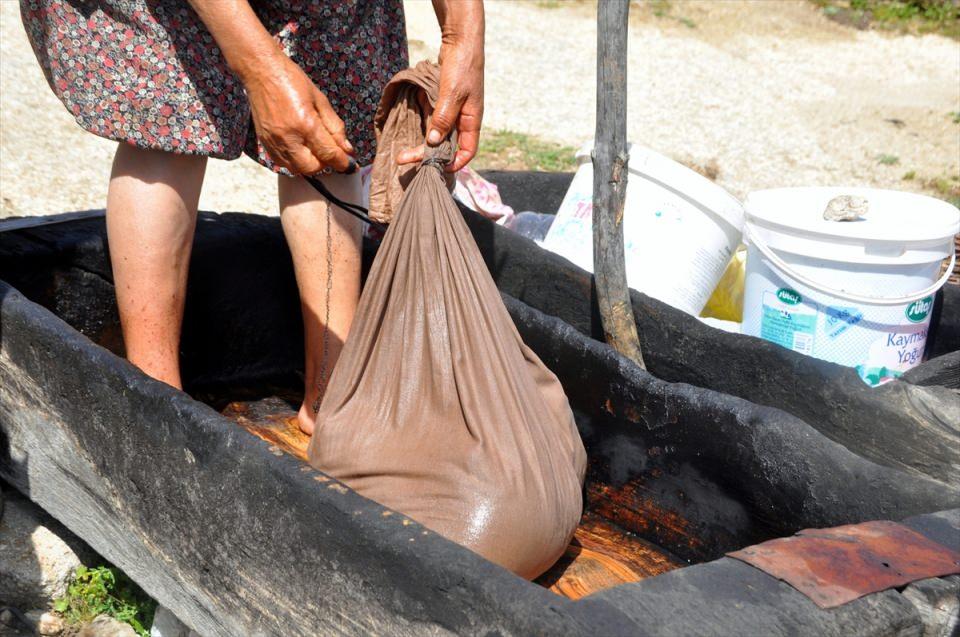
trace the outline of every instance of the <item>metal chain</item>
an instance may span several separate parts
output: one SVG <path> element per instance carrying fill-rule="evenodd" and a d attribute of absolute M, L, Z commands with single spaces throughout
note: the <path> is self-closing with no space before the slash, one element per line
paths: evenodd
<path fill-rule="evenodd" d="M 327 382 L 327 374 L 329 350 L 329 339 L 330 305 L 333 283 L 332 235 L 331 231 L 332 217 L 332 203 L 327 200 L 326 213 L 326 279 L 325 302 L 325 314 L 322 337 L 322 355 L 317 386 L 318 394 L 311 406 L 315 417 L 320 409 L 322 393 L 325 393 Z"/>

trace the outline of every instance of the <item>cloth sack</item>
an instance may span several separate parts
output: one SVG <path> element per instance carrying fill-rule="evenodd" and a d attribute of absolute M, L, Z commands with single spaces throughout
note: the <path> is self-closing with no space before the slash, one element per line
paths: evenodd
<path fill-rule="evenodd" d="M 386 224 L 390 223 L 399 206 L 405 192 L 418 168 L 416 164 L 397 165 L 396 157 L 401 151 L 425 144 L 425 125 L 426 115 L 422 111 L 418 97 L 421 89 L 432 109 L 438 101 L 440 73 L 439 66 L 431 62 L 421 60 L 415 67 L 398 72 L 386 86 L 374 118 L 377 149 L 372 166 L 369 194 L 369 215 L 373 220 Z M 445 173 L 444 178 L 449 189 L 454 187 L 454 175 Z"/>
<path fill-rule="evenodd" d="M 465 222 L 446 186 L 442 170 L 453 154 L 450 142 L 429 150 L 423 163 L 410 172 L 409 182 L 369 274 L 351 330 L 327 387 L 308 452 L 310 463 L 365 496 L 413 518 L 434 531 L 527 578 L 533 579 L 551 566 L 566 550 L 581 515 L 586 455 L 560 382 L 521 340 Z M 422 86 L 421 65 L 396 76 L 386 90 L 382 106 L 393 118 L 393 108 L 406 109 L 407 87 Z"/>

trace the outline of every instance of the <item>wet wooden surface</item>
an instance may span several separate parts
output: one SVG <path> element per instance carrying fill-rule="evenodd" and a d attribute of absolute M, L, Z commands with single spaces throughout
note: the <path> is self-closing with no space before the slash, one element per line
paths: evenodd
<path fill-rule="evenodd" d="M 633 480 L 617 487 L 599 482 L 587 483 L 587 508 L 604 519 L 614 520 L 623 528 L 635 533 L 649 532 L 656 526 L 658 536 L 689 547 L 695 550 L 701 547 L 702 542 L 691 528 L 689 521 L 676 512 L 663 508 L 655 496 L 646 489 L 640 480 Z"/>
<path fill-rule="evenodd" d="M 571 543 L 564 555 L 551 569 L 537 579 L 536 583 L 562 596 L 575 599 L 625 583 L 638 581 L 681 567 L 682 563 L 663 549 L 631 534 L 600 514 L 588 511 L 584 515 Z M 298 427 L 294 405 L 282 398 L 271 397 L 256 401 L 236 401 L 228 404 L 221 413 L 252 434 L 269 443 L 273 451 L 287 453 L 306 462 L 306 451 L 309 439 Z"/>
<path fill-rule="evenodd" d="M 306 462 L 309 437 L 301 432 L 297 423 L 297 413 L 287 400 L 275 397 L 270 397 L 262 400 L 249 402 L 239 401 L 229 403 L 222 412 L 224 416 L 234 421 L 249 432 L 285 452 Z"/>
<path fill-rule="evenodd" d="M 564 555 L 549 571 L 535 581 L 560 595 L 575 599 L 625 583 L 638 581 L 678 568 L 682 565 L 678 560 L 659 547 L 628 533 L 609 520 L 588 511 L 584 515 L 571 543 Z"/>

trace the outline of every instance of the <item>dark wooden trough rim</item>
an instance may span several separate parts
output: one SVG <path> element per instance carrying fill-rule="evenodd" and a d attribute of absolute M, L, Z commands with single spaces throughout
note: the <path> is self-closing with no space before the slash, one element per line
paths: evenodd
<path fill-rule="evenodd" d="M 141 374 L 5 284 L 0 284 L 0 473 L 59 518 L 204 634 L 289 634 L 298 630 L 373 631 L 418 634 L 431 630 L 468 634 L 671 634 L 665 627 L 689 620 L 688 631 L 708 618 L 687 607 L 691 600 L 710 606 L 714 574 L 723 572 L 727 593 L 723 599 L 744 595 L 745 608 L 712 617 L 718 634 L 759 624 L 751 612 L 764 610 L 768 626 L 807 621 L 823 628 L 822 634 L 841 634 L 848 628 L 915 623 L 915 610 L 894 591 L 876 594 L 830 613 L 817 611 L 773 579 L 729 564 L 726 558 L 611 590 L 574 603 L 526 583 L 398 515 L 384 515 L 384 509 L 304 467 L 233 427 L 209 408 Z M 277 563 L 324 566 L 325 580 L 284 573 L 309 591 L 296 599 L 272 588 Z M 960 527 L 960 512 L 919 517 L 921 526 L 949 539 Z M 155 427 L 116 432 L 115 419 L 140 417 L 145 405 L 153 411 Z M 521 323 L 560 322 L 507 299 L 515 320 Z M 628 363 L 600 344 L 575 336 L 612 365 L 627 369 Z M 666 395 L 684 387 L 660 382 L 637 370 L 629 373 Z M 716 397 L 738 408 L 745 423 L 759 408 L 731 397 Z M 931 483 L 928 502 L 955 502 L 956 496 Z M 650 624 L 635 611 L 642 607 L 653 616 L 666 614 L 662 625 Z M 182 529 L 172 524 L 179 519 L 195 519 L 196 526 Z M 574 329 L 558 327 L 557 338 L 574 338 Z M 697 400 L 713 400 L 714 391 L 696 390 Z M 68 488 L 52 483 L 53 476 L 70 477 Z M 753 591 L 757 584 L 776 594 L 768 598 Z M 306 531 L 308 537 L 288 537 L 283 531 Z M 180 565 L 178 573 L 167 572 L 169 564 Z M 341 605 L 346 598 L 357 601 L 347 609 Z M 292 505 L 316 504 L 307 511 Z M 207 553 L 210 546 L 230 549 Z"/>

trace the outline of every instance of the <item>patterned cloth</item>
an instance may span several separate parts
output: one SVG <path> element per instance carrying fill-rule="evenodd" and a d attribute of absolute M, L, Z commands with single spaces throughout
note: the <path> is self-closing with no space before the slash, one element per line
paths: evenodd
<path fill-rule="evenodd" d="M 244 89 L 227 65 L 215 41 L 186 0 L 21 0 L 21 14 L 26 31 L 51 88 L 83 128 L 100 136 L 141 147 L 177 153 L 235 159 L 243 151 L 274 171 L 286 172 L 273 164 L 256 138 Z M 407 66 L 407 48 L 402 0 L 251 0 L 252 7 L 287 55 L 297 63 L 327 96 L 337 114 L 342 118 L 361 165 L 372 162 L 375 150 L 373 119 L 384 86 L 394 74 Z"/>

